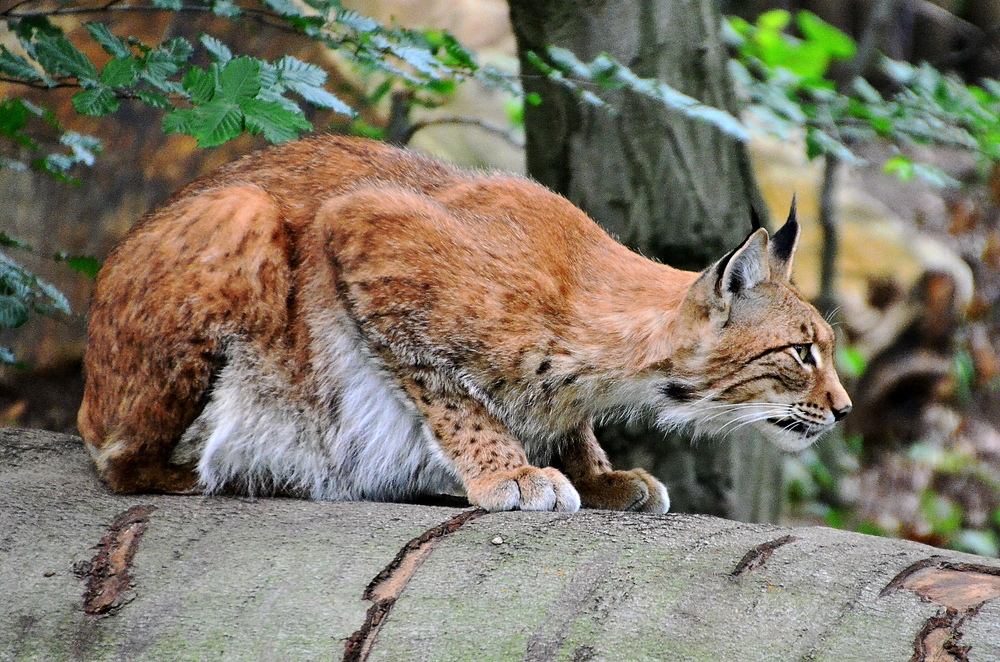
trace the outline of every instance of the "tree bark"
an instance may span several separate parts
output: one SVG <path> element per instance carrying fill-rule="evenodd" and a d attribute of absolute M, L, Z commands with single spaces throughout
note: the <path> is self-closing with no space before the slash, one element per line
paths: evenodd
<path fill-rule="evenodd" d="M 98 478 L 78 438 L 39 431 L 0 429 L 0 661 L 346 660 L 535 661 L 568 660 L 818 660 L 859 661 L 1000 660 L 1000 566 L 996 560 L 937 550 L 915 543 L 818 528 L 791 529 L 687 515 L 651 515 L 597 511 L 576 513 L 499 513 L 397 504 L 111 494 Z"/>
<path fill-rule="evenodd" d="M 682 269 L 700 270 L 735 246 L 751 231 L 750 205 L 766 215 L 744 146 L 711 125 L 690 120 L 657 103 L 627 92 L 599 92 L 616 113 L 581 104 L 576 97 L 537 74 L 525 53 L 543 54 L 549 44 L 567 48 L 584 62 L 606 52 L 643 77 L 658 79 L 712 106 L 737 113 L 726 65 L 727 57 L 719 38 L 720 18 L 713 0 L 510 0 L 511 16 L 519 51 L 524 91 L 541 95 L 542 104 L 524 108 L 528 174 L 581 207 L 611 233 L 638 252 Z M 704 441 L 692 448 L 685 438 L 616 425 L 601 431 L 602 441 L 617 465 L 640 463 L 667 482 L 674 510 L 725 516 L 746 521 L 774 521 L 781 507 L 779 454 L 752 432 L 720 443 Z"/>

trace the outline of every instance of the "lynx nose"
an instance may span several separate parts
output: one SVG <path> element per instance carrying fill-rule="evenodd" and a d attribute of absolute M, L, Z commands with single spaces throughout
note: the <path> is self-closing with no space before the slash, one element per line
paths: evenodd
<path fill-rule="evenodd" d="M 830 411 L 834 417 L 835 421 L 840 421 L 844 418 L 850 413 L 853 405 L 849 404 L 841 408 L 834 408 Z"/>

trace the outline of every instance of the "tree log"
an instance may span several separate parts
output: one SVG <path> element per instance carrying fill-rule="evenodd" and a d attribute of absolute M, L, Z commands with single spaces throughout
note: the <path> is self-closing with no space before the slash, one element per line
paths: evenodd
<path fill-rule="evenodd" d="M 514 512 L 490 514 L 475 510 L 398 504 L 318 502 L 287 499 L 114 495 L 97 479 L 78 438 L 37 431 L 7 429 L 0 438 L 0 660 L 493 660 L 1000 660 L 1000 562 L 899 541 L 822 528 L 785 528 L 688 515 L 651 515 L 589 511 L 572 514 Z"/>

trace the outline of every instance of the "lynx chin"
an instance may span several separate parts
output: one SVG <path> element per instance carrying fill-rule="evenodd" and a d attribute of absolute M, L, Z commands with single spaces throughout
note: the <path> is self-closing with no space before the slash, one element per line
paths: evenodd
<path fill-rule="evenodd" d="M 593 433 L 594 419 L 647 414 L 664 426 L 693 425 L 698 432 L 734 435 L 752 425 L 785 450 L 804 449 L 848 413 L 852 405 L 834 370 L 832 330 L 789 281 L 799 231 L 794 212 L 772 237 L 762 228 L 704 272 L 691 273 L 653 262 L 626 250 L 566 199 L 522 177 L 465 172 L 407 151 L 355 138 L 319 136 L 253 153 L 190 185 L 142 220 L 109 256 L 97 280 L 90 314 L 85 396 L 77 423 L 101 474 L 117 492 L 286 494 L 333 500 L 402 500 L 456 490 L 485 510 L 576 510 L 583 506 L 662 513 L 670 505 L 665 487 L 645 470 L 614 471 Z"/>

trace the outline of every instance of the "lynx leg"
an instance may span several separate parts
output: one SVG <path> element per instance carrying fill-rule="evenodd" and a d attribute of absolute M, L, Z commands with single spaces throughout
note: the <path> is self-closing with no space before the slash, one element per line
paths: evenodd
<path fill-rule="evenodd" d="M 114 491 L 125 493 L 153 492 L 190 493 L 196 490 L 197 478 L 192 466 L 170 465 L 169 459 L 183 433 L 201 411 L 207 389 L 229 341 L 276 344 L 277 331 L 287 324 L 288 270 L 288 244 L 274 200 L 258 187 L 246 186 L 209 191 L 168 206 L 139 226 L 109 258 L 97 279 L 91 307 L 85 368 L 87 383 L 77 425 L 100 471 Z"/>
<path fill-rule="evenodd" d="M 197 478 L 194 465 L 171 465 L 169 458 L 178 438 L 196 414 L 194 410 L 195 401 L 188 404 L 167 386 L 143 380 L 141 393 L 119 393 L 122 402 L 128 401 L 132 412 L 142 412 L 146 416 L 114 416 L 120 412 L 105 411 L 106 420 L 110 418 L 114 427 L 109 433 L 98 416 L 92 416 L 92 403 L 100 399 L 91 385 L 97 380 L 89 380 L 78 421 L 78 425 L 99 472 L 112 490 L 118 493 L 197 493 Z M 173 411 L 164 411 L 164 402 L 177 402 Z M 104 387 L 110 389 L 117 385 L 104 383 Z M 137 371 L 142 371 L 142 366 L 136 366 Z M 202 381 L 207 385 L 207 376 Z"/>
<path fill-rule="evenodd" d="M 416 382 L 412 382 L 406 387 L 424 415 L 447 457 L 455 468 L 471 503 L 490 511 L 517 510 L 548 510 L 573 512 L 579 509 L 580 499 L 576 490 L 562 473 L 555 469 L 530 466 L 522 446 L 482 405 L 470 397 L 450 393 L 444 396 L 432 395 Z"/>
<path fill-rule="evenodd" d="M 567 475 L 579 492 L 584 506 L 601 509 L 664 513 L 669 509 L 669 499 L 664 485 L 643 469 L 638 468 L 627 471 L 613 471 L 605 452 L 596 439 L 591 425 L 586 425 L 570 437 L 562 453 L 563 466 Z"/>

